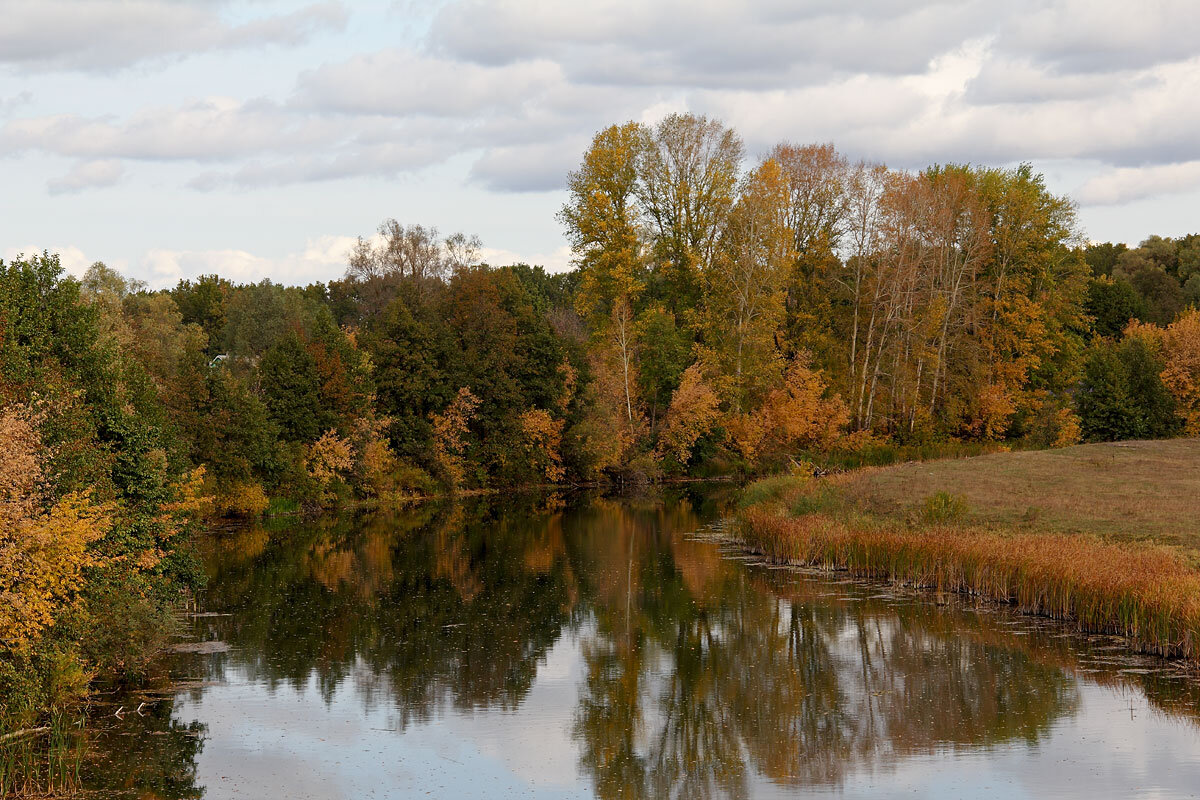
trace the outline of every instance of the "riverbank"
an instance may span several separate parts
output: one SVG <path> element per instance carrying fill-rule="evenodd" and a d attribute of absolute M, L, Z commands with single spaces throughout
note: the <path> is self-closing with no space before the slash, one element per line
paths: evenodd
<path fill-rule="evenodd" d="M 1200 495 L 1200 441 L 1176 440 L 1089 445 L 1052 451 L 1008 453 L 855 472 L 820 480 L 784 476 L 757 482 L 746 489 L 733 531 L 746 547 L 777 562 L 848 571 L 852 574 L 1011 604 L 1028 613 L 1072 621 L 1083 632 L 1121 634 L 1138 651 L 1200 660 L 1200 528 L 1195 522 L 1194 498 Z"/>
<path fill-rule="evenodd" d="M 269 498 L 268 503 L 262 510 L 254 509 L 249 512 L 232 512 L 222 508 L 217 497 L 204 497 L 208 512 L 204 519 L 205 526 L 212 529 L 270 519 L 298 517 L 316 517 L 359 512 L 400 511 L 426 503 L 454 501 L 509 495 L 552 494 L 565 494 L 581 492 L 599 492 L 620 495 L 640 491 L 703 484 L 733 484 L 740 479 L 731 473 L 706 477 L 672 476 L 645 482 L 622 483 L 618 481 L 599 481 L 568 483 L 538 483 L 509 486 L 448 490 L 440 492 L 397 496 L 386 499 L 375 498 L 344 500 L 324 505 L 306 506 L 296 499 L 278 496 Z"/>

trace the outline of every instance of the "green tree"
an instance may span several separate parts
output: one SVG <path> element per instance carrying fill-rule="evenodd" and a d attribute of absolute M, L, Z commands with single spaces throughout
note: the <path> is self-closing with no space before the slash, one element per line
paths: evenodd
<path fill-rule="evenodd" d="M 314 441 L 333 424 L 332 415 L 322 406 L 320 377 L 316 361 L 306 348 L 298 332 L 293 329 L 286 333 L 266 351 L 260 362 L 258 378 L 264 403 L 284 441 L 306 443 Z"/>
<path fill-rule="evenodd" d="M 454 394 L 446 374 L 446 365 L 453 356 L 450 332 L 431 306 L 420 301 L 415 292 L 401 291 L 380 318 L 372 322 L 360 338 L 374 365 L 377 407 L 390 421 L 389 438 L 397 455 L 426 467 L 432 464 L 432 430 L 428 415 L 445 408 Z"/>
<path fill-rule="evenodd" d="M 193 461 L 205 466 L 220 489 L 257 482 L 272 481 L 280 471 L 279 448 L 280 431 L 263 401 L 248 389 L 242 381 L 227 369 L 218 367 L 210 369 L 205 379 L 203 396 L 198 399 L 199 417 L 204 423 L 194 434 Z"/>
<path fill-rule="evenodd" d="M 1162 363 L 1143 340 L 1135 337 L 1119 342 L 1098 339 L 1089 350 L 1077 399 L 1077 405 L 1084 437 L 1090 441 L 1160 438 L 1173 435 L 1179 431 L 1179 420 L 1175 414 L 1175 401 L 1161 379 Z"/>
<path fill-rule="evenodd" d="M 1115 244 L 1107 242 L 1089 244 L 1085 251 L 1085 259 L 1095 277 L 1106 276 L 1111 276 L 1121 254 L 1128 250 L 1127 246 L 1121 243 Z"/>
<path fill-rule="evenodd" d="M 1114 277 L 1128 281 L 1143 299 L 1146 309 L 1145 320 L 1160 325 L 1170 324 L 1184 306 L 1185 299 L 1183 289 L 1176 277 L 1177 262 L 1171 240 L 1152 236 L 1136 249 L 1121 254 L 1113 273 Z"/>
<path fill-rule="evenodd" d="M 194 281 L 186 279 L 179 282 L 175 288 L 171 290 L 171 294 L 183 318 L 183 322 L 199 325 L 205 333 L 209 348 L 208 355 L 212 357 L 221 351 L 223 330 L 225 325 L 225 304 L 233 285 L 227 280 L 215 275 L 205 275 L 199 277 Z"/>
<path fill-rule="evenodd" d="M 224 323 L 219 340 L 223 348 L 222 352 L 229 355 L 235 368 L 247 368 L 251 360 L 262 357 L 288 330 L 290 316 L 284 288 L 266 279 L 259 283 L 242 286 L 230 290 L 224 308 Z"/>
<path fill-rule="evenodd" d="M 652 422 L 656 422 L 665 412 L 685 370 L 693 360 L 691 336 L 676 324 L 674 315 L 658 306 L 643 312 L 637 320 L 636 331 L 636 346 L 641 366 L 637 374 L 638 393 L 649 406 Z"/>
<path fill-rule="evenodd" d="M 1125 280 L 1102 277 L 1089 282 L 1085 311 L 1093 320 L 1091 328 L 1094 335 L 1113 339 L 1120 338 L 1125 328 L 1131 320 L 1142 320 L 1146 314 L 1146 305 L 1140 294 Z"/>

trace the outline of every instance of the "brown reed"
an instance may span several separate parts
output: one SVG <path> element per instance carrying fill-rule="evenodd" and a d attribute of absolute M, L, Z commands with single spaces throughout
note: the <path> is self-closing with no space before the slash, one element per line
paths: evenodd
<path fill-rule="evenodd" d="M 848 571 L 852 574 L 947 592 L 960 592 L 986 600 L 1015 604 L 1022 612 L 1073 621 L 1081 631 L 1124 635 L 1137 651 L 1200 660 L 1200 576 L 1173 551 L 1155 545 L 1106 543 L 1088 535 L 1027 532 L 964 524 L 916 524 L 827 511 L 790 515 L 780 504 L 764 503 L 740 511 L 735 529 L 745 546 L 776 562 Z"/>

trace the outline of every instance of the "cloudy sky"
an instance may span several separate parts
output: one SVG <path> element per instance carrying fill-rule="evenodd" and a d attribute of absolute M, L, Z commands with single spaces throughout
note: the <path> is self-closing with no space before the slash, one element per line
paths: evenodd
<path fill-rule="evenodd" d="M 1200 4 L 1193 0 L 954 0 L 765 0 L 735 3 L 706 0 L 482 0 L 283 3 L 268 0 L 0 0 L 0 258 L 44 248 L 59 252 L 74 272 L 99 259 L 157 287 L 212 270 L 236 279 L 303 283 L 340 276 L 348 244 L 387 217 L 481 235 L 493 263 L 522 260 L 562 270 L 570 259 L 555 215 L 566 176 L 597 128 L 631 119 L 652 122 L 677 109 L 717 116 L 739 129 L 754 157 L 778 141 L 833 141 L 847 156 L 912 168 L 950 160 L 1002 166 L 1030 160 L 1055 190 L 1075 197 L 1089 238 L 1135 242 L 1152 232 L 1175 236 L 1200 229 Z"/>

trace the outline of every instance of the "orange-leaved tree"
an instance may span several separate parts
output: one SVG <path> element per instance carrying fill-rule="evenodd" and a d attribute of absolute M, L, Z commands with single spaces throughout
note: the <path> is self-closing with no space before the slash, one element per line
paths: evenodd
<path fill-rule="evenodd" d="M 666 455 L 672 456 L 681 464 L 686 464 L 690 458 L 692 449 L 700 438 L 712 431 L 720 419 L 720 400 L 717 393 L 703 375 L 700 365 L 696 363 L 685 370 L 667 413 L 664 427 L 658 439 L 657 453 L 660 457 Z"/>
<path fill-rule="evenodd" d="M 809 353 L 801 352 L 793 360 L 787 370 L 783 385 L 768 394 L 763 410 L 765 429 L 770 448 L 777 453 L 785 453 L 797 449 L 830 450 L 842 435 L 850 420 L 849 410 L 839 395 L 827 396 L 827 384 L 821 371 L 813 367 Z"/>
<path fill-rule="evenodd" d="M 1124 334 L 1128 337 L 1137 337 L 1144 340 L 1159 353 L 1166 365 L 1159 376 L 1176 401 L 1176 412 L 1184 423 L 1184 431 L 1187 436 L 1200 436 L 1200 311 L 1193 308 L 1185 311 L 1164 329 L 1150 323 L 1131 322 Z"/>
<path fill-rule="evenodd" d="M 555 420 L 550 413 L 542 409 L 530 409 L 520 415 L 519 422 L 530 467 L 551 483 L 560 482 L 565 475 L 560 449 L 564 420 Z"/>
<path fill-rule="evenodd" d="M 445 476 L 447 484 L 453 488 L 460 486 L 465 478 L 465 456 L 468 443 L 466 439 L 470 423 L 480 402 L 468 387 L 461 387 L 444 412 L 430 414 L 434 432 L 433 443 L 435 460 Z"/>

